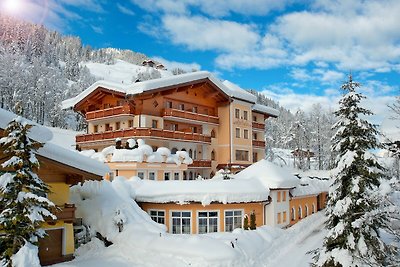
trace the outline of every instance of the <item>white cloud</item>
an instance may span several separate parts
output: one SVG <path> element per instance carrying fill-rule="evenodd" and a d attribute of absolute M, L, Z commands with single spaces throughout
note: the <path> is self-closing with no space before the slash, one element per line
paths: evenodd
<path fill-rule="evenodd" d="M 174 0 L 131 0 L 131 2 L 150 12 L 162 12 L 168 14 L 175 14 L 186 15 L 190 14 L 192 8 L 196 8 L 205 14 L 215 17 L 222 17 L 230 15 L 231 13 L 235 13 L 245 15 L 265 15 L 275 10 L 281 10 L 295 1 L 292 0 L 282 0 L 278 1 L 274 0 L 217 0 L 219 1 L 211 0 L 204 0 L 200 1 L 192 0 L 182 0 L 178 1 Z"/>
<path fill-rule="evenodd" d="M 135 16 L 135 12 L 132 10 L 118 3 L 117 2 L 117 7 L 119 11 L 127 15 L 131 16 Z"/>
<path fill-rule="evenodd" d="M 189 72 L 193 70 L 200 70 L 201 68 L 201 66 L 197 63 L 194 62 L 190 63 L 186 63 L 174 61 L 171 61 L 161 57 L 155 56 L 153 57 L 151 57 L 155 60 L 162 63 L 167 69 L 171 70 L 175 68 L 179 68 Z"/>
<path fill-rule="evenodd" d="M 90 25 L 90 26 L 93 30 L 95 32 L 99 34 L 103 34 L 103 30 L 102 27 L 98 26 Z"/>
<path fill-rule="evenodd" d="M 186 46 L 192 50 L 212 50 L 233 52 L 237 52 L 245 50 L 252 50 L 259 40 L 259 35 L 257 34 L 252 26 L 235 22 L 223 20 L 213 20 L 198 16 L 191 17 L 168 15 L 162 18 L 163 27 L 167 32 L 172 42 Z"/>

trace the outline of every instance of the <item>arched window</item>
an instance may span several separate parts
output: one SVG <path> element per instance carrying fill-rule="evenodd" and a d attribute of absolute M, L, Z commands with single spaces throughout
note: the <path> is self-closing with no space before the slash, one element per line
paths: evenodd
<path fill-rule="evenodd" d="M 312 207 L 312 214 L 316 213 L 315 212 L 315 206 L 313 202 Z"/>
<path fill-rule="evenodd" d="M 302 217 L 302 209 L 300 205 L 298 208 L 298 218 L 301 219 Z"/>
<path fill-rule="evenodd" d="M 215 138 L 216 136 L 214 128 L 211 132 L 211 138 Z"/>
<path fill-rule="evenodd" d="M 182 148 L 181 151 L 186 151 L 186 149 L 184 148 Z"/>
<path fill-rule="evenodd" d="M 215 152 L 216 151 L 212 150 L 211 155 L 211 160 L 215 160 Z"/>
<path fill-rule="evenodd" d="M 176 154 L 177 150 L 178 152 L 177 147 L 176 149 L 175 147 L 171 149 L 171 153 L 174 154 Z"/>
<path fill-rule="evenodd" d="M 292 207 L 291 212 L 291 220 L 294 221 L 295 219 L 295 209 L 296 208 Z"/>
<path fill-rule="evenodd" d="M 193 156 L 193 153 L 192 148 L 191 150 L 190 148 L 188 153 L 190 158 L 194 157 Z"/>
<path fill-rule="evenodd" d="M 308 215 L 308 207 L 309 206 L 305 205 L 305 212 L 304 217 L 307 217 Z"/>

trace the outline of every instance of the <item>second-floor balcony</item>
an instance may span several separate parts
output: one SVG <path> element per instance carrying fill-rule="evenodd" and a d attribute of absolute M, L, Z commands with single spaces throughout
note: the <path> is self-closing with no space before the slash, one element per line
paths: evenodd
<path fill-rule="evenodd" d="M 256 140 L 252 140 L 252 142 L 253 146 L 258 147 L 265 147 L 265 141 Z"/>
<path fill-rule="evenodd" d="M 205 122 L 209 123 L 218 124 L 219 122 L 219 118 L 217 117 L 204 114 L 197 113 L 181 110 L 170 108 L 165 108 L 163 112 L 163 117 L 186 119 L 201 122 Z"/>
<path fill-rule="evenodd" d="M 211 168 L 211 160 L 193 160 L 193 163 L 188 166 L 188 168 Z"/>
<path fill-rule="evenodd" d="M 197 133 L 174 131 L 161 129 L 145 128 L 132 128 L 128 129 L 89 134 L 76 135 L 76 144 L 93 141 L 112 140 L 118 138 L 149 138 L 164 139 L 184 141 L 204 143 L 211 143 L 211 136 L 209 136 Z"/>
<path fill-rule="evenodd" d="M 253 120 L 252 125 L 252 127 L 258 129 L 263 130 L 265 129 L 265 125 L 264 123 L 254 122 Z"/>
<path fill-rule="evenodd" d="M 122 106 L 118 106 L 110 108 L 103 109 L 101 110 L 91 111 L 86 113 L 86 120 L 91 120 L 108 117 L 118 115 L 132 115 L 133 117 L 133 108 L 132 108 L 128 105 L 124 105 Z"/>

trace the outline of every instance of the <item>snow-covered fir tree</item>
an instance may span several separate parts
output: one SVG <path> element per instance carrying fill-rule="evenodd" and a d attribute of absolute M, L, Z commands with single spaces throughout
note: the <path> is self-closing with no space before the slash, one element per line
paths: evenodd
<path fill-rule="evenodd" d="M 34 171 L 38 169 L 39 163 L 35 155 L 35 151 L 40 148 L 42 144 L 29 138 L 28 133 L 32 126 L 28 124 L 20 116 L 9 123 L 5 130 L 5 136 L 0 139 L 1 152 L 6 160 L 1 166 L 4 171 L 0 178 L 0 228 L 2 233 L 0 236 L 0 254 L 1 260 L 0 265 L 9 267 L 14 266 L 12 263 L 13 256 L 24 246 L 31 247 L 38 244 L 38 238 L 44 236 L 45 232 L 40 227 L 46 218 L 56 219 L 51 210 L 55 205 L 45 197 L 49 192 L 49 188 L 38 176 Z"/>
<path fill-rule="evenodd" d="M 333 138 L 332 150 L 337 153 L 336 166 L 332 173 L 332 183 L 330 187 L 326 213 L 328 218 L 326 225 L 328 233 L 324 240 L 323 248 L 318 251 L 315 257 L 315 266 L 336 266 L 340 267 L 357 266 L 383 266 L 387 257 L 388 250 L 380 235 L 380 229 L 386 227 L 388 214 L 384 208 L 379 188 L 381 181 L 385 181 L 385 174 L 384 169 L 377 161 L 375 157 L 370 151 L 380 146 L 376 136 L 378 132 L 374 126 L 366 120 L 365 116 L 373 114 L 368 110 L 360 106 L 360 102 L 365 97 L 356 91 L 360 84 L 353 81 L 351 74 L 348 81 L 341 86 L 345 93 L 339 102 L 339 108 L 335 113 L 339 120 L 332 127 L 337 130 Z"/>

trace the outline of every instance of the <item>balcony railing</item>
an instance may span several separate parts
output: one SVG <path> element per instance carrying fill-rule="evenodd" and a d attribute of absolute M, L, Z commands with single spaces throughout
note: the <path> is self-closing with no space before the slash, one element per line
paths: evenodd
<path fill-rule="evenodd" d="M 188 166 L 190 168 L 211 168 L 211 160 L 193 160 L 193 163 Z"/>
<path fill-rule="evenodd" d="M 255 128 L 264 130 L 265 129 L 265 125 L 264 123 L 252 122 L 252 127 Z"/>
<path fill-rule="evenodd" d="M 265 141 L 253 140 L 252 141 L 253 146 L 260 147 L 265 147 Z"/>
<path fill-rule="evenodd" d="M 57 217 L 57 220 L 61 220 L 67 223 L 73 223 L 73 222 L 75 218 L 75 212 L 76 208 L 74 204 L 65 204 L 62 206 L 58 206 L 53 210 L 53 214 Z M 49 219 L 46 221 L 50 224 L 54 223 L 56 222 L 51 219 Z"/>
<path fill-rule="evenodd" d="M 191 133 L 159 129 L 147 128 L 132 128 L 128 129 L 105 132 L 89 134 L 79 135 L 76 136 L 76 143 L 81 143 L 91 141 L 99 141 L 109 139 L 121 138 L 142 137 L 151 137 L 168 139 L 183 140 L 196 142 L 211 143 L 211 138 L 212 137 L 197 133 Z"/>
<path fill-rule="evenodd" d="M 109 108 L 104 109 L 100 110 L 92 111 L 86 113 L 86 120 L 91 120 L 101 118 L 118 115 L 122 115 L 124 114 L 128 115 L 133 113 L 133 108 L 132 108 L 128 105 L 123 105 L 125 106 L 120 106 Z"/>
<path fill-rule="evenodd" d="M 218 117 L 202 114 L 187 111 L 169 108 L 165 108 L 163 112 L 163 116 L 166 117 L 172 117 L 188 119 L 196 121 L 206 122 L 210 123 L 217 124 L 219 123 L 219 119 Z"/>

